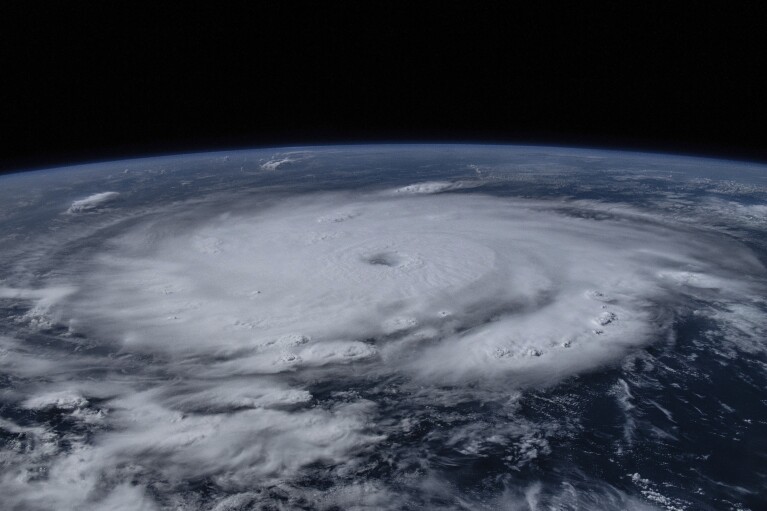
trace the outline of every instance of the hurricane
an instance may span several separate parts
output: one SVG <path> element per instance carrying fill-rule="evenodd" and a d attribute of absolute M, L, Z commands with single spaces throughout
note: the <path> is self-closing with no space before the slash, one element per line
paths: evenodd
<path fill-rule="evenodd" d="M 309 149 L 190 156 L 91 165 L 76 170 L 83 182 L 63 188 L 61 172 L 6 178 L 0 299 L 5 325 L 0 333 L 0 375 L 2 383 L 0 492 L 8 509 L 709 509 L 756 509 L 765 474 L 723 475 L 707 461 L 726 457 L 730 442 L 740 442 L 754 463 L 765 456 L 767 356 L 764 344 L 767 286 L 764 244 L 764 183 L 722 191 L 723 182 L 700 175 L 701 160 L 617 153 L 508 148 L 404 148 Z"/>

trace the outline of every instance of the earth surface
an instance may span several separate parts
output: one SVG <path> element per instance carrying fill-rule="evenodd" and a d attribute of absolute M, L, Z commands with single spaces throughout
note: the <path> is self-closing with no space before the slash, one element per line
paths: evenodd
<path fill-rule="evenodd" d="M 767 508 L 767 166 L 663 155 L 538 147 L 447 145 L 375 145 L 261 150 L 151 158 L 8 175 L 0 179 L 0 487 L 4 509 L 306 509 L 755 510 Z"/>

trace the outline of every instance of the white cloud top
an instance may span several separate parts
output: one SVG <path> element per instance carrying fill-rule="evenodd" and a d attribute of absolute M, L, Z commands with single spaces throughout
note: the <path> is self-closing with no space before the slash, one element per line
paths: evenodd
<path fill-rule="evenodd" d="M 67 210 L 68 213 L 80 213 L 90 211 L 96 209 L 113 200 L 121 194 L 117 192 L 110 191 L 106 192 L 97 193 L 82 199 L 74 201 Z"/>

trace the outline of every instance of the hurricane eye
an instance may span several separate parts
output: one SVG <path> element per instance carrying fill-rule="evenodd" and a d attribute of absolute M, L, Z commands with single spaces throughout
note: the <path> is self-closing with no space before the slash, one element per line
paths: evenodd
<path fill-rule="evenodd" d="M 381 252 L 363 258 L 363 261 L 370 265 L 379 266 L 395 267 L 400 265 L 401 260 L 400 256 L 396 253 L 392 252 Z"/>

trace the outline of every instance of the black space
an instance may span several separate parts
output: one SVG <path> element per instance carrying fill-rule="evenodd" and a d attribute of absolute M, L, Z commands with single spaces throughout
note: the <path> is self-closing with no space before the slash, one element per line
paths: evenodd
<path fill-rule="evenodd" d="M 462 141 L 558 144 L 666 151 L 767 161 L 767 72 L 767 15 L 762 3 L 723 3 L 708 8 L 699 3 L 607 2 L 595 5 L 538 2 L 522 9 L 514 2 L 442 2 L 431 8 L 388 2 L 327 3 L 253 2 L 235 10 L 229 3 L 192 4 L 46 3 L 8 1 L 0 8 L 1 104 L 0 171 L 154 154 L 256 146 L 387 141 Z"/>

